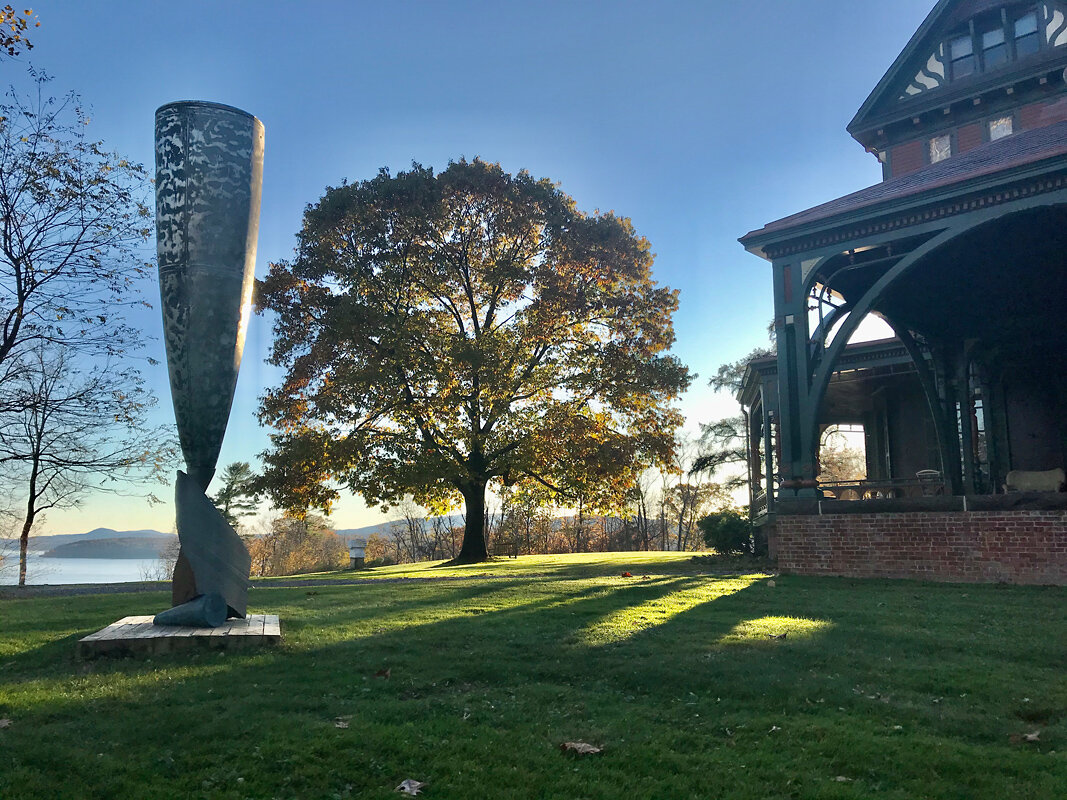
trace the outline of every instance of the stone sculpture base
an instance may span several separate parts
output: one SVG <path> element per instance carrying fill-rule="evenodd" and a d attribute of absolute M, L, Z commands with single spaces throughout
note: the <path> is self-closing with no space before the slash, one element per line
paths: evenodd
<path fill-rule="evenodd" d="M 77 643 L 77 656 L 84 659 L 106 656 L 141 656 L 202 650 L 243 650 L 274 645 L 281 642 L 281 629 L 278 615 L 260 615 L 228 620 L 216 628 L 197 628 L 153 625 L 153 616 L 129 616 L 83 638 Z"/>

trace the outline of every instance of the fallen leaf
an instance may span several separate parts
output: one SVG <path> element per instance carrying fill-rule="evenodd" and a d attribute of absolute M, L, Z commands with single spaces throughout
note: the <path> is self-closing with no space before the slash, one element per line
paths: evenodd
<path fill-rule="evenodd" d="M 772 733 L 781 730 L 780 726 L 772 725 L 771 729 L 770 729 L 769 733 Z"/>
<path fill-rule="evenodd" d="M 377 671 L 374 675 L 374 677 L 380 677 L 385 679 L 389 679 L 391 674 L 391 668 L 387 668 Z"/>
<path fill-rule="evenodd" d="M 766 584 L 767 588 L 775 588 L 777 583 L 773 580 L 768 580 Z"/>
<path fill-rule="evenodd" d="M 632 573 L 628 572 L 623 572 L 620 577 L 628 578 L 633 577 Z"/>
<path fill-rule="evenodd" d="M 768 633 L 767 636 L 768 638 L 776 640 L 783 640 L 787 638 L 787 632 L 783 632 L 776 634 L 772 633 Z"/>
<path fill-rule="evenodd" d="M 406 779 L 394 790 L 411 796 L 418 795 L 422 789 L 427 783 L 411 779 Z"/>
<path fill-rule="evenodd" d="M 834 781 L 839 782 L 850 782 L 853 780 L 847 777 L 839 775 L 834 778 Z"/>
<path fill-rule="evenodd" d="M 345 729 L 349 728 L 349 722 L 352 718 L 350 714 L 348 716 L 335 717 L 334 723 L 335 727 L 341 729 Z"/>
<path fill-rule="evenodd" d="M 12 720 L 5 718 L 0 719 L 0 729 L 9 728 L 12 724 Z"/>
<path fill-rule="evenodd" d="M 564 752 L 573 752 L 579 755 L 585 755 L 598 754 L 602 752 L 602 748 L 594 746 L 584 742 L 566 742 L 560 745 L 560 749 Z"/>
<path fill-rule="evenodd" d="M 1014 734 L 1009 737 L 1013 743 L 1026 742 L 1040 742 L 1040 730 L 1027 733 L 1021 734 Z"/>

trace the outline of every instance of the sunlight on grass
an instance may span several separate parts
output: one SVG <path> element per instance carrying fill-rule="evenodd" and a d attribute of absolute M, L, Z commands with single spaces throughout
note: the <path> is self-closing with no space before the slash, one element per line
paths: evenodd
<path fill-rule="evenodd" d="M 354 571 L 348 570 L 334 572 L 287 576 L 278 580 L 306 579 L 313 580 L 345 579 L 450 578 L 465 578 L 506 575 L 511 576 L 556 575 L 560 577 L 577 576 L 607 575 L 630 571 L 636 574 L 663 571 L 674 573 L 681 571 L 699 572 L 702 568 L 692 562 L 693 552 L 628 551 L 554 555 L 522 556 L 515 559 L 497 558 L 484 562 L 458 566 L 443 566 L 446 562 L 440 561 L 405 564 Z M 265 579 L 266 584 L 275 579 Z"/>
<path fill-rule="evenodd" d="M 718 644 L 749 644 L 755 642 L 763 642 L 776 639 L 806 639 L 828 631 L 834 627 L 834 623 L 825 620 L 780 616 L 767 616 L 745 621 L 738 624 L 727 634 L 719 640 Z"/>
<path fill-rule="evenodd" d="M 757 575 L 747 575 L 731 579 L 686 579 L 671 581 L 669 585 L 686 585 L 696 580 L 702 581 L 699 585 L 675 591 L 640 602 L 636 602 L 593 623 L 578 633 L 579 640 L 591 646 L 601 646 L 619 643 L 635 635 L 652 629 L 697 606 L 741 591 L 767 576 Z M 630 584 L 636 596 L 639 591 L 662 589 L 665 584 L 656 582 L 649 584 Z"/>

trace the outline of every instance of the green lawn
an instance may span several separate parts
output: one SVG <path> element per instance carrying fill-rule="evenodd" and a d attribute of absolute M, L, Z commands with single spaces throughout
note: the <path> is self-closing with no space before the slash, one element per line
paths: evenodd
<path fill-rule="evenodd" d="M 674 554 L 600 554 L 580 557 L 531 557 L 461 568 L 395 568 L 373 571 L 378 577 L 438 577 L 442 580 L 252 590 L 252 612 L 280 613 L 285 644 L 271 651 L 77 662 L 73 657 L 76 639 L 127 614 L 150 613 L 166 606 L 164 593 L 0 601 L 0 720 L 0 798 L 396 798 L 395 787 L 407 777 L 427 782 L 426 798 L 861 798 L 1056 799 L 1067 795 L 1067 590 L 779 577 L 715 574 Z M 605 747 L 601 755 L 577 757 L 559 751 L 564 741 L 582 741 Z"/>

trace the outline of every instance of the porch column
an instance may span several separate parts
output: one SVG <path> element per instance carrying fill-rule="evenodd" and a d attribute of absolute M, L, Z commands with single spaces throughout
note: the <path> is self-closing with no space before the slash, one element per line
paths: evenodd
<path fill-rule="evenodd" d="M 950 349 L 944 342 L 934 346 L 934 357 L 940 385 L 944 388 L 945 406 L 942 418 L 944 427 L 945 445 L 943 452 L 943 460 L 944 478 L 953 495 L 964 495 L 965 482 L 963 468 L 968 455 L 961 440 L 958 414 L 960 397 L 958 383 L 958 358 L 954 349 Z M 969 421 L 964 427 L 964 438 L 969 441 Z"/>
<path fill-rule="evenodd" d="M 799 262 L 782 263 L 774 262 L 775 322 L 778 346 L 778 364 L 780 423 L 780 438 L 782 462 L 779 466 L 782 477 L 781 496 L 816 497 L 815 444 L 812 439 L 816 409 L 811 408 L 810 387 L 809 330 L 807 314 L 807 296 L 804 289 Z"/>

